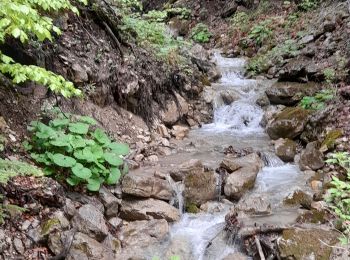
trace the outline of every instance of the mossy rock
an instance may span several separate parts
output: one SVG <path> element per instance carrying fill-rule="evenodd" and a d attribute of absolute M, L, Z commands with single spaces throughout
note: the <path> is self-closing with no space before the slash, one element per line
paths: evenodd
<path fill-rule="evenodd" d="M 286 205 L 290 205 L 291 206 L 296 205 L 300 205 L 306 208 L 310 208 L 311 206 L 312 201 L 312 197 L 304 192 L 300 190 L 296 191 L 284 199 L 283 203 Z"/>
<path fill-rule="evenodd" d="M 323 148 L 329 150 L 329 149 L 333 149 L 336 141 L 339 138 L 343 135 L 343 133 L 342 129 L 334 129 L 327 133 L 327 134 L 321 145 L 322 150 Z"/>
<path fill-rule="evenodd" d="M 303 131 L 308 120 L 310 112 L 300 107 L 288 107 L 273 117 L 275 118 L 267 124 L 266 130 L 271 139 L 275 140 L 281 138 L 286 138 L 293 139 L 300 135 Z"/>
<path fill-rule="evenodd" d="M 308 223 L 319 224 L 323 224 L 327 223 L 327 212 L 324 210 L 319 210 L 314 209 L 305 212 L 297 218 L 297 222 L 300 223 Z"/>
<path fill-rule="evenodd" d="M 297 260 L 308 259 L 313 255 L 313 259 L 322 260 L 326 260 L 330 259 L 330 255 L 332 251 L 332 245 L 335 245 L 338 241 L 339 234 L 335 231 L 323 229 L 321 227 L 312 225 L 314 226 L 303 229 L 299 228 L 293 228 L 284 230 L 281 238 L 278 242 L 278 248 L 282 259 L 293 259 Z"/>
<path fill-rule="evenodd" d="M 59 220 L 60 219 L 54 218 L 46 221 L 41 224 L 41 235 L 43 235 L 44 236 L 49 234 L 56 229 L 62 228 Z"/>
<path fill-rule="evenodd" d="M 195 214 L 199 213 L 200 210 L 199 209 L 194 203 L 188 203 L 186 206 L 186 212 Z"/>

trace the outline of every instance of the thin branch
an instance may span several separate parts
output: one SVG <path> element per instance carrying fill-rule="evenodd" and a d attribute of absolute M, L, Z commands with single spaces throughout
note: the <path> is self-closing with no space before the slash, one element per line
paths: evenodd
<path fill-rule="evenodd" d="M 254 235 L 255 241 L 259 254 L 261 260 L 266 260 L 261 246 L 259 238 L 255 235 L 255 237 Z"/>

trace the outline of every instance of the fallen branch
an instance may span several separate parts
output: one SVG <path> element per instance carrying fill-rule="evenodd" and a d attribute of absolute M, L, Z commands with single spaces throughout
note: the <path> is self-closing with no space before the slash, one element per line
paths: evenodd
<path fill-rule="evenodd" d="M 243 238 L 245 238 L 257 235 L 258 234 L 275 233 L 279 233 L 288 228 L 290 228 L 287 226 L 262 226 L 258 227 L 247 227 L 243 228 L 239 231 L 239 235 Z"/>
<path fill-rule="evenodd" d="M 254 239 L 255 237 L 255 241 L 259 254 L 261 260 L 265 260 L 265 257 L 260 243 L 259 239 L 255 234 Z"/>

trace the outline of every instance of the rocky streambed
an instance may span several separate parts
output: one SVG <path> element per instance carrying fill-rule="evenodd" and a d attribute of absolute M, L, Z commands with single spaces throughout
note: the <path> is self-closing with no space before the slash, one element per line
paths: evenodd
<path fill-rule="evenodd" d="M 66 193 L 58 183 L 48 178 L 41 179 L 14 177 L 5 188 L 5 193 L 33 202 L 25 204 L 32 211 L 40 212 L 38 219 L 24 215 L 21 225 L 11 225 L 10 229 L 0 229 L 0 251 L 4 260 L 16 254 L 23 255 L 27 259 L 45 259 L 50 255 L 57 255 L 53 259 L 168 259 L 177 257 L 184 260 L 239 259 L 329 259 L 347 259 L 347 251 L 335 246 L 339 235 L 325 220 L 328 213 L 319 195 L 322 183 L 315 179 L 315 171 L 323 166 L 323 159 L 315 143 L 309 143 L 305 149 L 291 140 L 302 133 L 309 114 L 297 107 L 284 108 L 280 101 L 290 100 L 296 87 L 294 83 L 283 84 L 283 91 L 274 81 L 262 79 L 244 79 L 245 60 L 241 58 L 228 59 L 215 52 L 213 58 L 222 76 L 220 80 L 205 89 L 202 94 L 205 101 L 214 105 L 214 121 L 188 132 L 178 128 L 182 140 L 172 140 L 176 148 L 163 157 L 156 158 L 146 166 L 131 170 L 124 178 L 120 186 L 112 188 L 102 188 L 97 196 L 89 196 L 74 192 Z M 163 126 L 161 134 L 166 135 L 167 129 Z M 15 216 L 10 220 L 17 223 Z"/>

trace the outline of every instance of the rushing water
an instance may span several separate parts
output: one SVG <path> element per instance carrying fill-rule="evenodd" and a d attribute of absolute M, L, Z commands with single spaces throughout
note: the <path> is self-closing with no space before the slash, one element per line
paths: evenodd
<path fill-rule="evenodd" d="M 229 59 L 216 54 L 215 59 L 218 67 L 222 74 L 222 78 L 212 86 L 216 94 L 213 100 L 214 112 L 214 122 L 199 129 L 191 131 L 188 139 L 183 143 L 179 153 L 164 158 L 161 162 L 164 167 L 171 167 L 176 161 L 176 165 L 191 158 L 201 159 L 207 166 L 216 168 L 224 156 L 223 149 L 231 144 L 235 148 L 252 147 L 255 151 L 259 151 L 266 165 L 258 175 L 254 189 L 249 192 L 244 196 L 254 196 L 263 197 L 271 203 L 272 215 L 260 217 L 251 217 L 245 220 L 246 225 L 257 223 L 276 224 L 289 224 L 294 222 L 297 216 L 297 210 L 292 208 L 286 208 L 282 202 L 285 197 L 295 190 L 305 188 L 306 178 L 295 165 L 283 163 L 272 151 L 269 139 L 260 124 L 264 112 L 261 107 L 256 105 L 256 101 L 263 91 L 273 83 L 269 81 L 261 81 L 243 78 L 244 72 L 245 60 L 240 58 L 236 59 Z M 214 212 L 195 214 L 183 213 L 180 221 L 174 224 L 171 228 L 169 239 L 165 241 L 156 249 L 151 249 L 153 255 L 158 255 L 161 259 L 174 255 L 179 255 L 181 259 L 206 260 L 218 260 L 233 252 L 237 251 L 237 245 L 227 237 L 223 231 L 225 214 L 229 211 L 230 205 L 223 204 Z M 169 180 L 177 194 L 174 204 L 179 206 L 182 214 L 183 202 L 181 183 L 175 183 Z M 239 97 L 236 101 L 228 105 L 223 102 L 221 92 L 228 91 Z"/>

